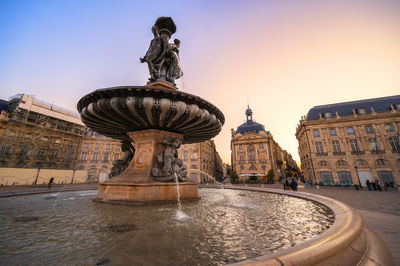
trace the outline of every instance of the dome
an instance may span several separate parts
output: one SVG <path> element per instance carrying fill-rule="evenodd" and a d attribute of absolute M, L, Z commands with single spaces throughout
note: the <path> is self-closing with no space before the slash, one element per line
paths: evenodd
<path fill-rule="evenodd" d="M 264 126 L 254 121 L 253 122 L 252 116 L 253 112 L 252 111 L 248 106 L 245 112 L 246 118 L 246 122 L 239 126 L 237 129 L 236 133 L 244 134 L 247 132 L 252 132 L 259 133 L 259 131 L 265 131 Z"/>

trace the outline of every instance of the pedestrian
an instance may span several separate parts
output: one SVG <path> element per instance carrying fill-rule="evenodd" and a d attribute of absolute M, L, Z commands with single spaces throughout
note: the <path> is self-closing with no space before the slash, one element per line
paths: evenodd
<path fill-rule="evenodd" d="M 54 181 L 54 179 L 52 176 L 48 183 L 48 188 L 50 189 Z"/>
<path fill-rule="evenodd" d="M 382 191 L 382 188 L 380 184 L 378 179 L 376 179 L 375 184 L 376 186 L 378 191 Z"/>
<path fill-rule="evenodd" d="M 290 185 L 287 179 L 284 184 L 284 190 L 290 190 Z"/>
<path fill-rule="evenodd" d="M 308 185 L 308 183 L 306 179 L 304 182 L 304 187 L 306 188 Z"/>
<path fill-rule="evenodd" d="M 374 182 L 373 180 L 371 184 L 374 191 L 378 190 L 377 189 L 375 180 Z"/>
<path fill-rule="evenodd" d="M 372 188 L 371 183 L 368 179 L 366 182 L 366 183 L 368 190 L 368 191 L 372 191 Z"/>
<path fill-rule="evenodd" d="M 293 178 L 292 181 L 290 184 L 290 186 L 293 191 L 297 191 L 297 188 L 298 184 Z"/>

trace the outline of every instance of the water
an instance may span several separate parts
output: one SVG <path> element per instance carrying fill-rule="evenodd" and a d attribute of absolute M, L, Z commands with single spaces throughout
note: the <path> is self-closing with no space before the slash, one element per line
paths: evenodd
<path fill-rule="evenodd" d="M 174 173 L 176 186 L 177 188 L 177 198 L 178 208 L 176 214 L 176 219 L 181 220 L 188 218 L 188 217 L 182 210 L 182 208 L 180 198 L 180 187 L 178 177 L 176 173 Z"/>
<path fill-rule="evenodd" d="M 236 262 L 287 248 L 312 238 L 329 228 L 333 221 L 333 213 L 324 206 L 308 201 L 276 194 L 223 189 L 199 189 L 200 201 L 181 204 L 181 211 L 187 217 L 179 220 L 176 205 L 167 205 L 140 207 L 121 206 L 95 203 L 91 200 L 96 197 L 96 191 L 63 192 L 50 199 L 45 199 L 45 194 L 4 198 L 0 198 L 0 265 L 94 265 L 103 258 L 110 261 L 109 265 L 163 265 L 167 264 L 180 265 L 217 265 Z"/>

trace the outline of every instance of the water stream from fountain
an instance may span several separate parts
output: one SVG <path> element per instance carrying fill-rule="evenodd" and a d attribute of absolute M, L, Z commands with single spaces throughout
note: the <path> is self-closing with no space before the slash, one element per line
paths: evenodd
<path fill-rule="evenodd" d="M 176 213 L 176 218 L 179 220 L 185 219 L 189 217 L 182 211 L 182 208 L 180 198 L 180 187 L 178 177 L 176 173 L 174 173 L 176 186 L 177 193 L 177 197 L 178 209 Z"/>
<path fill-rule="evenodd" d="M 193 170 L 198 171 L 198 172 L 203 174 L 207 176 L 207 177 L 213 181 L 213 183 L 217 184 L 220 187 L 218 188 L 224 189 L 224 185 L 217 181 L 214 177 L 207 173 L 198 169 L 190 169 Z"/>

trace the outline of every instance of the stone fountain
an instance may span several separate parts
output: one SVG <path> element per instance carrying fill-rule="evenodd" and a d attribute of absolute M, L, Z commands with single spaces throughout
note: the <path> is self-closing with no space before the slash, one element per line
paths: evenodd
<path fill-rule="evenodd" d="M 122 86 L 95 90 L 81 99 L 78 103 L 77 108 L 85 125 L 91 129 L 105 136 L 121 140 L 121 147 L 125 154 L 121 159 L 114 161 L 111 173 L 111 181 L 100 183 L 96 201 L 121 204 L 152 204 L 176 201 L 177 193 L 176 179 L 180 182 L 179 191 L 181 200 L 194 200 L 199 198 L 197 182 L 186 182 L 186 170 L 178 156 L 177 150 L 182 143 L 193 143 L 207 140 L 217 135 L 220 131 L 224 122 L 224 116 L 220 110 L 210 103 L 200 97 L 179 91 L 174 82 L 183 75 L 180 65 L 179 50 L 180 42 L 177 38 L 170 44 L 171 37 L 176 31 L 176 25 L 170 17 L 159 17 L 152 29 L 154 37 L 144 57 L 140 59 L 142 63 L 147 63 L 150 77 L 146 86 Z"/>

